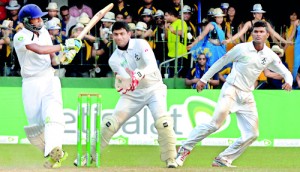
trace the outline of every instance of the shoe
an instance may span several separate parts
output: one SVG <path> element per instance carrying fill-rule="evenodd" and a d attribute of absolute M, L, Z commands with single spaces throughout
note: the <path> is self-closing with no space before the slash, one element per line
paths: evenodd
<path fill-rule="evenodd" d="M 81 166 L 86 166 L 87 164 L 87 156 L 85 155 L 81 157 Z M 73 164 L 76 166 L 78 166 L 77 158 L 75 159 Z M 93 160 L 92 155 L 90 158 L 90 164 L 92 164 Z"/>
<path fill-rule="evenodd" d="M 190 150 L 188 150 L 181 146 L 182 147 L 179 147 L 176 159 L 176 163 L 180 166 L 183 166 L 183 164 L 185 160 L 190 153 Z"/>
<path fill-rule="evenodd" d="M 67 159 L 68 155 L 68 153 L 63 151 L 61 148 L 57 147 L 55 147 L 50 153 L 47 158 L 47 159 L 44 164 L 44 167 L 47 168 L 59 168 L 61 167 L 61 163 Z"/>
<path fill-rule="evenodd" d="M 223 159 L 219 157 L 217 157 L 213 160 L 212 167 L 237 167 L 232 165 L 228 162 L 228 161 Z"/>
<path fill-rule="evenodd" d="M 175 160 L 176 159 L 170 158 L 167 160 L 166 161 L 167 168 L 176 168 L 178 165 Z"/>

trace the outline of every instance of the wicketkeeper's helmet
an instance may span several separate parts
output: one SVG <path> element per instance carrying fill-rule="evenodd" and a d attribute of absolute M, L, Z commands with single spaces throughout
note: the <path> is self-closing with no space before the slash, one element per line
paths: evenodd
<path fill-rule="evenodd" d="M 34 26 L 31 24 L 30 23 L 30 19 L 40 18 L 46 15 L 48 13 L 46 12 L 42 12 L 42 11 L 37 5 L 33 4 L 28 4 L 24 6 L 23 6 L 19 12 L 18 16 L 19 20 L 19 21 L 23 23 L 25 28 L 31 31 L 39 31 L 43 26 L 43 24 L 42 24 L 39 26 Z"/>

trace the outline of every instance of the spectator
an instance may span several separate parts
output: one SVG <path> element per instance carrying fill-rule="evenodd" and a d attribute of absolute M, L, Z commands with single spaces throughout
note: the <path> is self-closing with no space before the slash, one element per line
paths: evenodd
<path fill-rule="evenodd" d="M 128 23 L 129 29 L 130 35 L 131 33 L 131 38 L 134 38 L 135 36 L 135 31 L 136 27 L 135 23 Z M 127 23 L 127 22 L 126 21 L 126 23 Z"/>
<path fill-rule="evenodd" d="M 136 17 L 142 16 L 140 15 L 145 11 L 143 10 L 147 9 L 151 10 L 153 16 L 156 12 L 158 10 L 156 9 L 158 8 L 154 7 L 153 2 L 153 0 L 143 0 L 143 2 L 144 4 L 138 9 Z"/>
<path fill-rule="evenodd" d="M 192 20 L 190 19 L 192 19 L 192 15 L 193 15 L 191 7 L 187 5 L 184 5 L 183 10 L 183 18 L 186 23 L 187 23 L 188 31 L 187 36 L 188 34 L 188 43 L 192 43 L 190 42 L 194 40 L 192 39 L 195 39 L 197 35 L 197 31 L 195 25 L 194 25 Z"/>
<path fill-rule="evenodd" d="M 297 69 L 300 65 L 300 55 L 299 51 L 300 47 L 300 20 L 298 19 L 294 21 L 294 23 L 293 30 L 291 36 L 287 39 L 290 41 L 294 39 L 292 38 L 295 38 L 294 49 L 294 58 L 293 63 L 292 70 L 293 78 L 295 79 L 297 75 Z M 292 65 L 292 64 L 287 63 L 289 64 L 287 65 Z"/>
<path fill-rule="evenodd" d="M 221 3 L 221 4 L 220 8 L 224 11 L 223 12 L 225 15 L 224 21 L 227 22 L 226 18 L 228 14 L 227 14 L 229 6 L 229 3 Z"/>
<path fill-rule="evenodd" d="M 46 26 L 47 29 L 51 38 L 53 45 L 58 45 L 64 43 L 67 38 L 62 35 L 60 31 L 61 29 L 60 25 L 60 21 L 58 18 L 54 17 L 51 20 L 47 21 Z M 52 66 L 55 70 L 55 76 L 61 77 L 65 77 L 66 70 L 64 66 L 62 65 L 52 65 Z M 61 52 L 57 52 L 54 54 L 60 58 L 62 57 L 63 53 Z"/>
<path fill-rule="evenodd" d="M 141 22 L 141 21 L 137 23 L 135 29 L 135 38 L 145 39 L 144 36 L 147 30 L 147 24 L 145 22 Z"/>
<path fill-rule="evenodd" d="M 167 48 L 165 36 L 165 29 L 164 12 L 161 10 L 157 10 L 157 11 L 154 16 L 154 18 L 156 22 L 156 24 L 154 28 L 153 35 L 155 42 L 156 45 L 154 49 L 154 52 L 158 65 L 162 62 L 165 61 L 165 57 L 167 52 Z"/>
<path fill-rule="evenodd" d="M 242 27 L 242 23 L 238 18 L 238 16 L 236 16 L 236 9 L 232 6 L 231 6 L 226 10 L 227 12 L 227 14 L 225 18 L 226 23 L 225 21 L 226 38 L 232 38 L 232 36 L 236 34 Z M 244 42 L 244 38 L 242 35 L 240 38 L 235 40 L 235 41 L 228 43 L 226 47 L 226 51 L 229 51 L 232 47 L 241 42 Z"/>
<path fill-rule="evenodd" d="M 292 9 L 289 14 L 289 23 L 286 25 L 284 25 L 282 31 L 283 31 L 282 36 L 283 38 L 288 39 L 293 42 L 295 41 L 295 38 L 290 36 L 293 34 L 294 24 L 296 22 L 298 18 L 298 14 L 296 9 Z M 293 74 L 294 56 L 294 44 L 285 44 L 284 46 L 286 61 L 289 67 L 289 69 Z M 295 78 L 295 75 L 294 76 Z"/>
<path fill-rule="evenodd" d="M 147 40 L 149 44 L 152 49 L 155 49 L 155 45 L 156 46 L 154 41 L 153 32 L 155 25 L 153 18 L 152 11 L 149 9 L 144 9 L 143 13 L 141 15 L 141 21 L 145 23 L 147 26 L 145 33 L 143 34 L 143 38 Z"/>
<path fill-rule="evenodd" d="M 77 21 L 75 17 L 71 16 L 69 12 L 69 7 L 67 6 L 61 6 L 60 9 L 61 21 L 62 25 L 61 27 L 61 31 L 64 36 L 68 36 L 69 35 L 69 31 L 71 27 L 76 25 Z"/>
<path fill-rule="evenodd" d="M 110 77 L 112 76 L 112 72 L 111 69 L 108 64 L 108 60 L 111 55 L 113 51 L 112 33 L 111 32 L 108 28 L 102 28 L 104 29 L 100 29 L 100 38 L 101 38 L 100 42 L 100 46 L 98 49 L 99 43 L 97 42 L 93 44 L 95 45 L 92 51 L 92 56 L 95 57 L 95 62 L 96 62 L 94 70 L 91 71 L 94 72 L 95 77 Z"/>
<path fill-rule="evenodd" d="M 22 28 L 23 27 L 22 23 L 21 25 L 18 19 L 18 13 L 21 6 L 22 5 L 19 5 L 17 0 L 10 0 L 8 5 L 5 7 L 8 11 L 6 12 L 8 13 L 7 16 L 8 17 L 7 20 L 9 20 L 13 21 L 13 29 L 17 30 L 16 31 Z"/>
<path fill-rule="evenodd" d="M 241 30 L 234 35 L 229 39 L 224 40 L 223 43 L 225 44 L 229 44 L 227 43 L 232 42 L 244 35 L 247 31 L 251 32 L 254 23 L 260 20 L 263 20 L 263 13 L 267 12 L 263 10 L 261 4 L 256 4 L 253 6 L 253 10 L 251 11 L 253 14 L 254 19 L 246 22 Z M 270 32 L 270 35 L 274 37 L 284 43 L 290 43 L 290 40 L 289 42 L 287 41 L 283 38 L 274 30 L 269 22 L 267 22 L 268 28 Z M 248 37 L 247 42 L 251 41 L 252 39 L 252 37 L 249 32 L 249 35 L 251 36 Z M 271 46 L 269 45 L 268 45 L 269 47 Z"/>
<path fill-rule="evenodd" d="M 124 15 L 121 13 L 117 13 L 116 17 L 116 21 L 124 21 Z"/>
<path fill-rule="evenodd" d="M 126 18 L 130 13 L 132 16 L 133 11 L 130 5 L 128 3 L 127 4 L 125 0 L 115 0 L 114 6 L 111 11 L 112 12 L 116 14 L 124 14 L 122 15 Z"/>
<path fill-rule="evenodd" d="M 207 72 L 208 68 L 206 55 L 204 53 L 200 53 L 199 55 L 198 53 L 197 61 L 194 68 L 191 68 L 188 73 L 185 79 L 185 82 L 186 86 L 190 86 L 191 88 L 196 89 L 196 84 L 205 73 Z M 205 89 L 211 89 L 216 87 L 219 85 L 219 81 L 218 74 L 216 74 L 209 80 L 208 80 L 207 84 L 205 87 Z"/>
<path fill-rule="evenodd" d="M 128 23 L 133 23 L 134 21 L 133 16 L 130 14 L 128 14 L 125 19 L 125 22 Z"/>
<path fill-rule="evenodd" d="M 109 40 L 108 34 L 112 32 L 111 31 L 113 25 L 116 21 L 115 18 L 115 14 L 112 12 L 107 12 L 103 18 L 101 20 L 103 24 L 102 25 L 100 28 L 100 32 L 102 32 L 103 31 L 105 35 L 103 36 L 103 40 L 105 44 L 108 43 L 108 38 Z"/>
<path fill-rule="evenodd" d="M 45 9 L 48 11 L 48 15 L 46 16 L 48 20 L 50 20 L 54 17 L 59 18 L 58 13 L 59 10 L 58 9 L 57 3 L 55 2 L 51 2 L 47 5 L 49 6 Z"/>
<path fill-rule="evenodd" d="M 93 67 L 93 65 L 94 59 L 91 58 L 93 41 L 92 43 L 90 40 L 84 39 L 83 41 L 83 45 L 79 52 L 76 55 L 73 60 L 70 64 L 65 66 L 66 70 L 66 77 L 90 77 L 90 71 Z M 81 33 L 84 28 L 84 25 L 81 23 L 77 23 L 71 32 L 70 38 L 75 38 Z"/>
<path fill-rule="evenodd" d="M 180 74 L 183 76 L 186 76 L 186 73 L 188 68 L 189 62 L 186 55 L 187 51 L 186 47 L 187 43 L 187 24 L 183 21 L 178 18 L 178 14 L 179 15 L 177 11 L 173 9 L 168 9 L 165 13 L 165 29 L 166 37 L 168 41 L 168 58 L 175 58 L 177 54 L 177 58 L 178 57 L 184 55 L 179 61 L 178 59 L 179 65 L 177 66 L 181 66 L 184 68 L 184 72 Z M 172 69 L 171 67 L 176 65 L 174 65 L 174 61 L 170 63 L 169 73 L 169 77 L 173 77 L 174 75 L 174 68 Z M 176 55 L 175 53 L 175 49 L 177 49 L 177 53 Z M 178 47 L 175 47 L 177 43 Z"/>
<path fill-rule="evenodd" d="M 11 52 L 12 48 L 10 44 L 11 44 L 12 33 L 12 29 L 13 23 L 11 20 L 4 20 L 1 26 L 0 26 L 2 37 L 0 41 L 0 74 L 1 74 L 0 76 L 11 76 L 13 73 L 12 68 L 14 64 L 14 60 L 17 60 L 13 58 L 12 59 Z"/>
<path fill-rule="evenodd" d="M 194 50 L 193 57 L 195 58 L 197 57 L 197 53 L 198 51 L 208 53 L 207 55 L 208 59 L 208 67 L 210 67 L 221 57 L 226 53 L 226 49 L 225 45 L 221 44 L 222 41 L 225 40 L 225 34 L 223 30 L 220 28 L 222 28 L 221 24 L 223 23 L 223 18 L 225 15 L 221 9 L 219 8 L 215 8 L 213 14 L 214 12 L 214 17 L 215 21 L 209 22 L 204 29 L 202 33 L 198 36 L 194 42 L 187 47 L 187 48 L 192 50 L 193 52 Z"/>
<path fill-rule="evenodd" d="M 69 11 L 70 15 L 74 17 L 78 17 L 84 12 L 88 14 L 89 18 L 92 18 L 93 17 L 93 13 L 91 8 L 88 6 L 84 4 L 82 0 L 77 0 L 79 1 L 74 1 L 75 3 L 75 5 L 70 8 Z"/>

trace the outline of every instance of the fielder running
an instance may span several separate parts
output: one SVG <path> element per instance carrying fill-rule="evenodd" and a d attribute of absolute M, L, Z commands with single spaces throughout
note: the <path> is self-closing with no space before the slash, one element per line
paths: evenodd
<path fill-rule="evenodd" d="M 212 133 L 218 130 L 222 125 L 227 116 L 231 113 L 236 112 L 238 124 L 241 133 L 241 137 L 237 139 L 237 140 L 214 159 L 212 166 L 219 167 L 235 167 L 231 165 L 233 161 L 239 157 L 251 143 L 255 141 L 259 134 L 258 129 L 258 115 L 256 105 L 253 94 L 254 84 L 261 72 L 266 68 L 267 68 L 283 76 L 285 82 L 282 86 L 282 89 L 289 91 L 292 89 L 292 84 L 293 78 L 291 74 L 288 70 L 282 63 L 279 57 L 270 48 L 265 45 L 265 41 L 269 36 L 267 24 L 263 21 L 258 21 L 253 24 L 253 29 L 252 34 L 253 38 L 253 42 L 242 43 L 237 45 L 215 63 L 212 66 L 197 83 L 197 91 L 202 91 L 208 80 L 224 66 L 229 63 L 233 62 L 232 70 L 222 88 L 217 105 L 210 123 L 200 125 L 195 127 L 190 134 L 188 138 L 179 149 L 176 161 L 178 165 L 182 166 L 186 158 L 197 143 L 205 138 Z"/>
<path fill-rule="evenodd" d="M 61 165 L 61 161 L 65 160 L 68 154 L 62 150 L 62 142 L 64 131 L 64 121 L 61 88 L 61 84 L 59 78 L 54 75 L 54 70 L 50 64 L 57 65 L 60 63 L 58 58 L 54 52 L 65 51 L 67 60 L 64 64 L 71 62 L 76 53 L 81 47 L 81 41 L 76 39 L 70 39 L 66 40 L 66 46 L 62 45 L 53 45 L 50 35 L 43 25 L 43 21 L 41 17 L 47 14 L 47 12 L 42 12 L 38 6 L 33 4 L 23 6 L 19 13 L 19 20 L 23 23 L 24 28 L 15 34 L 13 41 L 14 45 L 21 68 L 22 84 L 22 93 L 24 108 L 29 126 L 24 127 L 27 137 L 31 144 L 39 148 L 47 159 L 43 165 L 47 168 L 59 168 Z"/>
<path fill-rule="evenodd" d="M 120 97 L 112 115 L 104 118 L 102 123 L 101 136 L 101 150 L 107 146 L 112 137 L 120 128 L 123 124 L 138 112 L 145 106 L 148 106 L 153 116 L 158 135 L 158 139 L 162 161 L 166 162 L 167 168 L 176 168 L 177 166 L 175 161 L 176 153 L 176 140 L 175 133 L 173 129 L 173 120 L 167 112 L 166 95 L 167 97 L 167 87 L 162 81 L 162 77 L 158 68 L 154 54 L 148 43 L 142 39 L 131 39 L 130 29 L 127 23 L 123 22 L 115 22 L 112 28 L 113 39 L 117 45 L 117 48 L 111 56 L 109 60 L 109 65 L 116 76 L 115 87 L 120 93 Z M 95 148 L 93 145 L 92 157 L 95 161 Z M 85 165 L 86 161 L 82 161 L 82 166 Z M 75 159 L 75 166 L 77 163 Z"/>

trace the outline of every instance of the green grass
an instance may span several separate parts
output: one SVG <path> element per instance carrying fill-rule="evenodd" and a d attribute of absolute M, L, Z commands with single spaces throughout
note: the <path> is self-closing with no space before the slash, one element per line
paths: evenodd
<path fill-rule="evenodd" d="M 84 168 L 78 168 L 73 166 L 73 162 L 75 158 L 76 151 L 76 147 L 68 145 L 63 147 L 69 154 L 68 159 L 63 163 L 63 167 L 57 171 L 99 171 L 140 171 L 167 171 L 176 170 L 176 172 L 181 171 L 263 171 L 261 172 L 270 171 L 270 172 L 277 171 L 300 171 L 300 149 L 298 148 L 249 147 L 233 164 L 239 166 L 236 168 L 212 168 L 211 163 L 214 157 L 218 155 L 226 147 L 201 147 L 199 146 L 194 149 L 185 163 L 184 166 L 176 169 L 165 169 L 165 163 L 160 161 L 159 154 L 159 146 L 125 146 L 111 145 L 104 150 L 101 156 L 101 165 L 100 169 L 82 167 Z M 44 159 L 42 153 L 37 149 L 30 145 L 10 145 L 0 144 L 0 171 L 53 171 L 52 169 L 48 170 L 44 169 L 43 166 Z"/>

